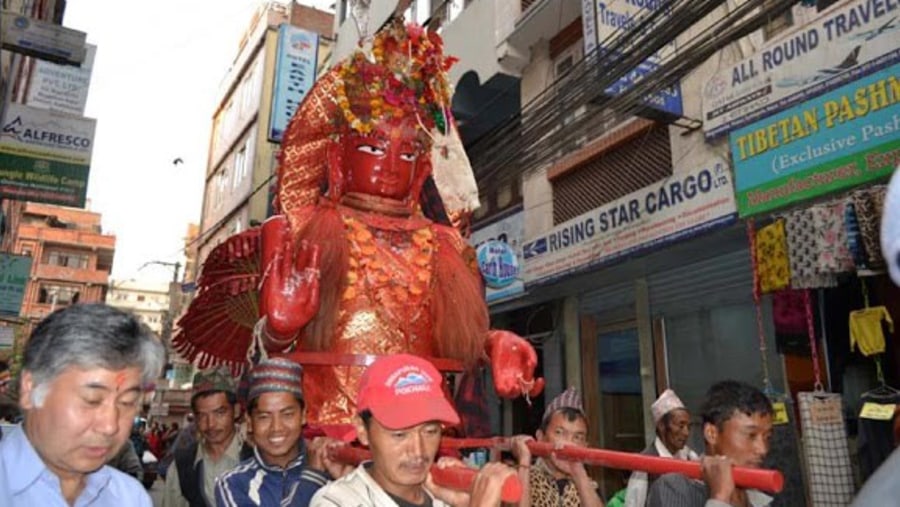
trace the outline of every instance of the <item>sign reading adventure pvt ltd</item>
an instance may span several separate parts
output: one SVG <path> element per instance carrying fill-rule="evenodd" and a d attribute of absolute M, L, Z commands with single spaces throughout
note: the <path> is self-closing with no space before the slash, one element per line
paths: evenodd
<path fill-rule="evenodd" d="M 745 216 L 778 208 L 794 202 L 825 194 L 889 175 L 900 161 L 900 63 L 814 99 L 731 133 L 730 140 L 740 215 Z"/>
<path fill-rule="evenodd" d="M 96 120 L 63 113 L 10 103 L 7 108 L 6 117 L 0 129 L 0 198 L 23 200 L 76 207 L 84 207 Z"/>
<path fill-rule="evenodd" d="M 547 282 L 564 275 L 603 264 L 624 256 L 663 245 L 714 227 L 732 223 L 736 217 L 736 207 L 730 173 L 725 161 L 707 163 L 703 168 L 680 173 L 556 226 L 549 232 L 527 242 L 523 247 L 526 284 Z"/>
<path fill-rule="evenodd" d="M 810 22 L 787 32 L 769 42 L 750 57 L 724 68 L 707 82 L 703 91 L 703 127 L 707 138 L 713 138 L 803 101 L 813 98 L 846 83 L 885 68 L 900 60 L 900 0 L 852 0 L 831 6 Z"/>
<path fill-rule="evenodd" d="M 473 231 L 469 240 L 476 250 L 479 268 L 485 282 L 485 295 L 488 303 L 516 296 L 524 292 L 524 282 L 522 276 L 522 245 L 524 237 L 524 212 L 519 211 L 503 219 Z"/>

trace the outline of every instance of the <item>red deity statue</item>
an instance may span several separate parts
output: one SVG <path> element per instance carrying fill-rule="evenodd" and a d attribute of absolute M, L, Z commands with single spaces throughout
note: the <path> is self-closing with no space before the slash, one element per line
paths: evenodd
<path fill-rule="evenodd" d="M 321 425 L 346 424 L 352 419 L 358 382 L 363 370 L 377 355 L 411 353 L 430 359 L 439 369 L 461 371 L 490 362 L 497 392 L 504 397 L 539 394 L 544 380 L 533 376 L 537 356 L 528 342 L 510 332 L 489 330 L 489 318 L 473 251 L 454 226 L 439 224 L 425 216 L 420 198 L 425 181 L 433 176 L 443 197 L 456 203 L 454 184 L 467 178 L 453 171 L 472 171 L 447 152 L 456 148 L 446 72 L 453 60 L 444 56 L 438 35 L 394 21 L 375 35 L 370 48 L 362 48 L 320 77 L 299 108 L 283 136 L 275 207 L 280 211 L 261 226 L 228 239 L 211 253 L 202 270 L 200 293 L 179 323 L 181 331 L 174 341 L 177 350 L 200 364 L 227 363 L 239 370 L 247 357 L 259 353 L 288 355 L 304 365 L 304 387 L 309 421 Z M 432 174 L 440 166 L 444 174 Z"/>

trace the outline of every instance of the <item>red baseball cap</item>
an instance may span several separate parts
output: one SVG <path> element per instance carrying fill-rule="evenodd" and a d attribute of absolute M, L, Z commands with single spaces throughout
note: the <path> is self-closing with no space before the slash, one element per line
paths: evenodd
<path fill-rule="evenodd" d="M 443 379 L 440 373 L 428 360 L 404 353 L 380 357 L 367 368 L 361 379 L 356 408 L 361 412 L 368 409 L 379 423 L 389 429 L 400 429 L 407 428 L 431 421 L 437 421 L 452 425 L 460 423 L 459 416 L 445 396 L 442 387 Z"/>

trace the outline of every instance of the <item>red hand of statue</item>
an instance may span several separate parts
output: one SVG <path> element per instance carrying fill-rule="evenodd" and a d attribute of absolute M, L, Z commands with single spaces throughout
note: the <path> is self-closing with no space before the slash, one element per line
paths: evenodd
<path fill-rule="evenodd" d="M 488 342 L 489 348 L 488 353 L 491 361 L 492 373 L 497 393 L 502 397 L 509 398 L 514 398 L 520 395 L 537 396 L 542 390 L 544 386 L 544 378 L 534 378 L 534 370 L 537 364 L 537 356 L 535 350 L 525 339 L 511 332 L 499 330 L 491 330 L 489 334 Z"/>
<path fill-rule="evenodd" d="M 266 348 L 285 348 L 297 334 L 316 314 L 319 308 L 319 247 L 303 241 L 297 249 L 284 216 L 277 216 L 269 219 L 262 225 L 262 245 L 263 279 L 260 294 L 260 314 L 266 318 L 266 332 L 275 343 L 268 343 Z"/>

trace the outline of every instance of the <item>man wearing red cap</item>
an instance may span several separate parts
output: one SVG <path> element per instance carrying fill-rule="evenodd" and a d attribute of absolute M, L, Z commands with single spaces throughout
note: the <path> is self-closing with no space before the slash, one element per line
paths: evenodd
<path fill-rule="evenodd" d="M 443 424 L 454 425 L 459 424 L 459 417 L 444 395 L 441 375 L 435 367 L 425 359 L 406 354 L 379 357 L 363 374 L 357 399 L 358 416 L 353 420 L 359 440 L 371 450 L 372 460 L 362 464 L 349 474 L 319 490 L 310 503 L 312 507 L 356 506 L 389 507 L 468 505 L 488 506 L 499 505 L 500 484 L 514 472 L 504 465 L 492 464 L 482 472 L 478 482 L 491 484 L 487 488 L 474 487 L 470 497 L 461 499 L 459 495 L 451 495 L 429 482 L 429 472 L 439 448 Z"/>

